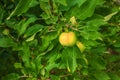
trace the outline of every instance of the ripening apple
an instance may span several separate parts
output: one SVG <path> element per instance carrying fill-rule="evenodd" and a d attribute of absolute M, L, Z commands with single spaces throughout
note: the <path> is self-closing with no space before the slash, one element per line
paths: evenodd
<path fill-rule="evenodd" d="M 60 44 L 64 46 L 73 46 L 76 42 L 77 38 L 74 32 L 64 32 L 60 34 L 59 39 Z"/>

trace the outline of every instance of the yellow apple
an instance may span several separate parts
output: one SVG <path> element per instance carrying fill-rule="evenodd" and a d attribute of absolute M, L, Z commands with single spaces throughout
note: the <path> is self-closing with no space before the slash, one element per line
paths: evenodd
<path fill-rule="evenodd" d="M 60 44 L 64 46 L 73 46 L 76 42 L 77 38 L 74 32 L 64 32 L 60 34 L 59 39 Z"/>

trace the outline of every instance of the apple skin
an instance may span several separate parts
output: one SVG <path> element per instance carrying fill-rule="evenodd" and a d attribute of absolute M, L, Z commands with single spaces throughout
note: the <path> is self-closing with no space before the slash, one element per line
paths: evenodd
<path fill-rule="evenodd" d="M 77 38 L 74 32 L 64 32 L 60 34 L 59 39 L 60 44 L 64 46 L 74 46 L 72 45 L 76 44 Z"/>

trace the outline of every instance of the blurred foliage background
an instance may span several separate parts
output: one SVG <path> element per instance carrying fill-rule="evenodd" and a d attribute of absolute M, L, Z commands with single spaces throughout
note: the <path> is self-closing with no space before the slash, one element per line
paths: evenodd
<path fill-rule="evenodd" d="M 120 80 L 120 0 L 0 0 L 0 76 L 1 80 Z M 58 38 L 61 33 L 67 30 L 75 32 L 79 41 L 86 47 L 82 53 L 76 45 L 72 47 L 67 47 L 60 45 Z"/>

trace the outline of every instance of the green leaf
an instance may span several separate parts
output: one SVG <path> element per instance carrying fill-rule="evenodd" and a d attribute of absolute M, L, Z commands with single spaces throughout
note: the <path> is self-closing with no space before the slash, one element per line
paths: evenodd
<path fill-rule="evenodd" d="M 0 47 L 11 47 L 14 46 L 12 47 L 16 46 L 16 44 L 12 39 L 5 37 L 1 38 L 0 39 Z"/>
<path fill-rule="evenodd" d="M 98 72 L 97 71 L 94 75 L 97 80 L 110 80 L 110 78 L 108 74 L 102 71 Z"/>
<path fill-rule="evenodd" d="M 33 0 L 20 0 L 18 4 L 14 10 L 7 19 L 9 19 L 13 16 L 16 15 L 20 16 L 21 14 L 26 12 L 29 8 L 30 5 Z"/>
<path fill-rule="evenodd" d="M 78 0 L 66 0 L 68 7 L 72 7 L 72 6 L 76 5 Z"/>
<path fill-rule="evenodd" d="M 40 7 L 47 15 L 48 16 L 52 15 L 51 14 L 50 8 L 51 6 L 47 3 L 49 2 L 46 2 L 39 0 L 40 6 Z"/>
<path fill-rule="evenodd" d="M 43 66 L 41 63 L 41 56 L 39 54 L 34 60 L 34 61 L 36 68 L 36 73 L 40 74 L 39 73 L 39 72 Z"/>
<path fill-rule="evenodd" d="M 59 76 L 53 75 L 51 75 L 51 79 L 54 80 L 61 80 Z"/>
<path fill-rule="evenodd" d="M 120 76 L 119 76 L 116 74 L 110 73 L 109 75 L 111 79 L 112 80 L 120 80 Z"/>
<path fill-rule="evenodd" d="M 95 31 L 99 30 L 99 27 L 103 25 L 108 24 L 102 19 L 94 19 L 87 22 L 87 27 L 84 28 L 88 31 Z"/>
<path fill-rule="evenodd" d="M 34 40 L 36 34 L 33 34 L 33 35 L 25 40 L 28 42 Z"/>
<path fill-rule="evenodd" d="M 85 31 L 81 32 L 81 36 L 82 36 L 87 40 L 94 40 L 98 39 L 101 40 L 101 33 L 100 33 L 97 31 L 91 31 L 83 30 Z"/>
<path fill-rule="evenodd" d="M 34 34 L 42 30 L 43 26 L 39 24 L 36 24 L 27 29 L 24 35 L 24 39 L 25 38 Z"/>
<path fill-rule="evenodd" d="M 5 11 L 4 10 L 0 4 L 0 23 L 1 23 L 4 16 Z"/>
<path fill-rule="evenodd" d="M 83 69 L 82 67 L 81 72 L 83 75 L 88 75 L 88 69 L 84 68 Z"/>
<path fill-rule="evenodd" d="M 58 36 L 58 32 L 56 31 L 50 31 L 52 32 L 48 32 L 45 36 L 44 34 L 45 39 L 47 39 L 49 41 L 56 39 Z"/>
<path fill-rule="evenodd" d="M 67 6 L 66 0 L 55 0 L 55 2 L 59 3 L 65 6 Z"/>
<path fill-rule="evenodd" d="M 34 17 L 29 18 L 27 21 L 23 21 L 22 23 L 19 23 L 22 25 L 18 25 L 18 28 L 19 36 L 23 34 L 26 30 L 30 23 L 37 21 L 36 20 L 36 18 Z"/>
<path fill-rule="evenodd" d="M 71 7 L 77 4 L 78 4 L 79 7 L 88 0 L 66 0 L 68 6 Z"/>
<path fill-rule="evenodd" d="M 67 13 L 70 14 L 70 12 L 72 17 L 73 15 L 79 19 L 82 20 L 86 19 L 87 17 L 91 17 L 93 15 L 95 8 L 97 4 L 97 0 L 87 0 L 84 4 L 80 6 L 80 8 L 75 6 L 75 7 L 70 10 L 71 11 Z"/>
<path fill-rule="evenodd" d="M 48 55 L 48 56 L 45 57 L 48 59 L 49 64 L 53 63 L 59 58 L 60 58 L 61 55 L 57 53 L 57 51 L 56 50 L 52 50 Z"/>
<path fill-rule="evenodd" d="M 15 63 L 14 66 L 16 68 L 22 68 L 22 64 L 20 63 Z"/>
<path fill-rule="evenodd" d="M 70 12 L 71 10 L 71 8 L 76 5 L 78 6 L 76 7 L 79 7 L 88 0 L 66 0 L 67 6 L 66 5 L 58 7 L 60 8 L 60 9 L 68 12 L 69 15 L 68 9 Z M 61 2 L 63 2 L 63 0 L 58 0 Z M 76 15 L 73 15 L 70 17 L 74 16 Z"/>
<path fill-rule="evenodd" d="M 30 50 L 28 45 L 24 42 L 23 41 L 22 48 L 22 52 L 21 50 L 20 54 L 22 58 L 23 63 L 24 61 L 24 64 L 26 67 L 30 67 Z"/>
<path fill-rule="evenodd" d="M 114 43 L 114 47 L 120 47 L 120 42 L 118 41 Z"/>
<path fill-rule="evenodd" d="M 34 7 L 40 3 L 36 0 L 34 0 L 32 1 L 31 2 L 29 6 L 30 7 Z"/>
<path fill-rule="evenodd" d="M 20 76 L 18 74 L 14 73 L 11 73 L 9 74 L 4 77 L 2 77 L 2 80 L 19 80 Z"/>
<path fill-rule="evenodd" d="M 104 60 L 100 57 L 95 56 L 91 55 L 93 56 L 89 59 L 88 60 L 93 69 L 100 70 L 105 70 L 106 69 L 106 65 Z M 94 52 L 93 54 L 95 54 Z"/>
<path fill-rule="evenodd" d="M 62 53 L 62 60 L 66 66 L 68 70 L 68 71 L 73 73 L 76 69 L 77 65 L 76 57 L 78 56 L 76 56 L 77 54 L 77 53 L 74 47 L 65 47 Z"/>
<path fill-rule="evenodd" d="M 52 63 L 50 64 L 45 67 L 48 72 L 54 68 L 58 68 L 59 66 L 60 65 L 56 63 Z"/>
<path fill-rule="evenodd" d="M 50 45 L 50 41 L 44 38 L 42 38 L 42 43 L 39 48 L 41 52 L 45 51 L 49 46 Z"/>
<path fill-rule="evenodd" d="M 79 7 L 88 0 L 76 0 Z"/>
<path fill-rule="evenodd" d="M 104 17 L 104 21 L 109 21 L 112 17 L 118 13 L 118 11 L 114 12 Z"/>
<path fill-rule="evenodd" d="M 43 36 L 42 41 L 42 43 L 40 47 L 40 51 L 44 51 L 45 50 L 50 46 L 48 45 L 52 45 L 53 47 L 53 44 L 50 44 L 52 40 L 56 39 L 58 36 L 58 32 L 56 31 L 53 31 L 49 32 Z"/>

